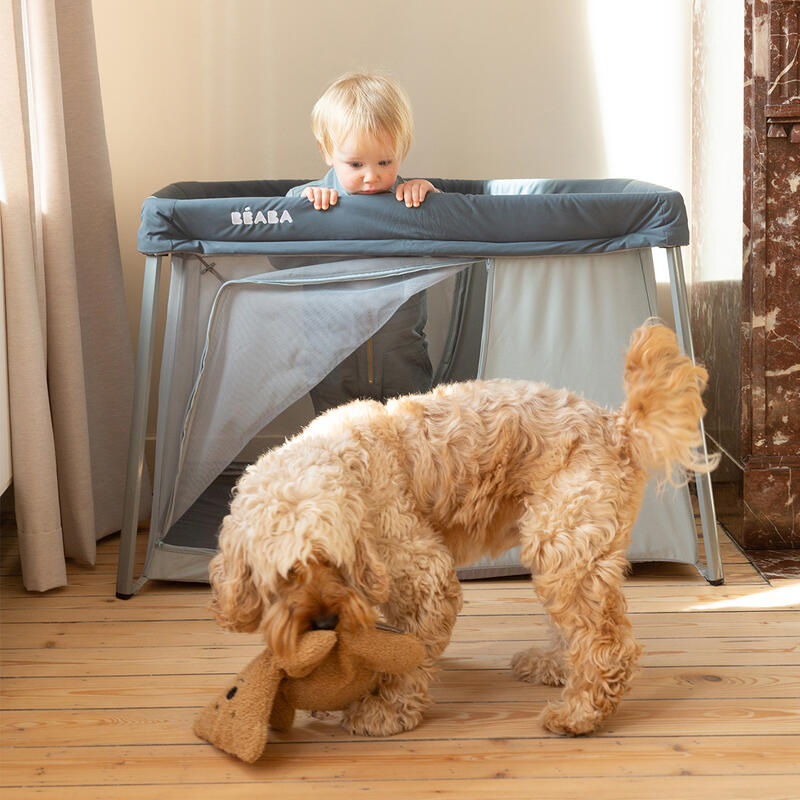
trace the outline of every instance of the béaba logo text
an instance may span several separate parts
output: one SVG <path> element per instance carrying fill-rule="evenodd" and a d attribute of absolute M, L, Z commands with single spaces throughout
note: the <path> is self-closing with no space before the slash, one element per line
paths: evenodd
<path fill-rule="evenodd" d="M 250 207 L 246 207 L 242 212 L 236 211 L 231 212 L 231 224 L 236 225 L 274 224 L 293 223 L 293 220 L 288 210 L 284 210 L 280 216 L 276 210 L 271 209 L 264 212 L 260 210 L 254 214 Z"/>

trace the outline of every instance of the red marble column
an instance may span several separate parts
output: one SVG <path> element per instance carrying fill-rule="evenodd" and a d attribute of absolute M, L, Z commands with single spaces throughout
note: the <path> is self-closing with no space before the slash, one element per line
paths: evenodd
<path fill-rule="evenodd" d="M 752 548 L 800 547 L 800 48 L 800 2 L 795 0 L 745 0 L 744 254 L 743 259 L 741 348 L 742 360 L 741 464 L 743 468 L 742 528 L 733 531 L 742 545 Z"/>

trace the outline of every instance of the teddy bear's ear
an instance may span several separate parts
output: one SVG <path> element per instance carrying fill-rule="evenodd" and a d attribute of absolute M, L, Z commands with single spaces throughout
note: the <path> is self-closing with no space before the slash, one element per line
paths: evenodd
<path fill-rule="evenodd" d="M 300 638 L 296 652 L 287 657 L 274 659 L 276 666 L 292 678 L 302 678 L 311 673 L 337 644 L 338 637 L 336 632 L 332 630 L 313 630 L 306 633 Z"/>
<path fill-rule="evenodd" d="M 223 692 L 204 709 L 197 718 L 194 725 L 194 734 L 219 748 L 249 763 L 256 761 L 262 754 L 267 742 L 268 724 L 277 689 L 283 675 L 274 663 L 270 653 L 265 651 L 250 663 Z"/>

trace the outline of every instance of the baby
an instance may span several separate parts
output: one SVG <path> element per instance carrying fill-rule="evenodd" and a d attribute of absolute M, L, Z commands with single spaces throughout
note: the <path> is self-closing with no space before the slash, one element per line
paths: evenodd
<path fill-rule="evenodd" d="M 312 110 L 312 130 L 329 169 L 324 178 L 291 188 L 286 196 L 307 198 L 317 210 L 325 211 L 336 205 L 339 197 L 344 195 L 392 193 L 409 208 L 419 207 L 429 193 L 440 191 L 425 179 L 405 180 L 398 175 L 399 166 L 410 148 L 413 128 L 411 108 L 404 91 L 391 79 L 381 75 L 352 73 L 340 77 L 323 94 Z M 316 413 L 356 398 L 370 398 L 382 401 L 396 395 L 429 391 L 433 375 L 424 328 L 427 320 L 426 295 L 421 291 L 404 303 L 383 327 L 342 362 L 310 392 Z"/>
<path fill-rule="evenodd" d="M 428 193 L 438 191 L 429 181 L 418 179 L 406 181 L 398 176 L 399 166 L 410 148 L 413 126 L 410 104 L 403 89 L 390 78 L 375 74 L 351 73 L 338 78 L 320 97 L 312 110 L 312 129 L 323 157 L 330 169 L 323 179 L 291 188 L 287 196 L 304 196 L 319 210 L 325 210 L 336 204 L 340 195 L 371 194 L 394 192 L 398 201 L 404 201 L 407 207 L 419 207 Z"/>

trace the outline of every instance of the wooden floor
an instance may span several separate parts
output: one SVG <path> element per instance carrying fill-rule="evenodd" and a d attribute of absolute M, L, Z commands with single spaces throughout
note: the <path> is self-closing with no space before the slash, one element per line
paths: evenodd
<path fill-rule="evenodd" d="M 28 798 L 238 800 L 242 798 L 350 798 L 366 791 L 379 798 L 534 798 L 723 800 L 800 798 L 800 580 L 766 581 L 730 541 L 722 543 L 726 585 L 709 587 L 692 568 L 663 564 L 636 567 L 625 589 L 634 625 L 646 649 L 639 678 L 615 715 L 592 737 L 566 739 L 547 735 L 536 722 L 539 711 L 559 690 L 516 682 L 508 668 L 510 655 L 544 634 L 543 613 L 523 578 L 465 584 L 465 606 L 435 689 L 436 704 L 417 731 L 388 739 L 362 739 L 345 734 L 334 722 L 302 716 L 289 735 L 273 735 L 263 758 L 253 766 L 241 763 L 193 737 L 192 722 L 196 714 L 261 648 L 255 636 L 220 632 L 207 613 L 208 586 L 150 583 L 129 602 L 114 598 L 117 538 L 101 542 L 96 568 L 70 566 L 70 587 L 36 597 L 22 589 L 14 537 L 5 535 L 0 586 L 2 633 L 2 736 L 0 794 L 4 800 Z"/>

